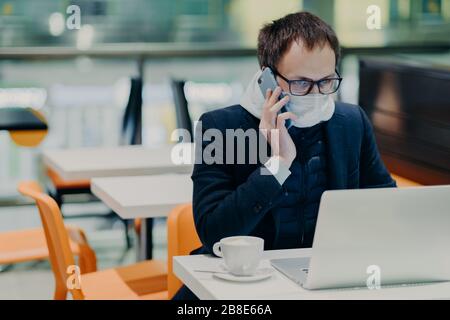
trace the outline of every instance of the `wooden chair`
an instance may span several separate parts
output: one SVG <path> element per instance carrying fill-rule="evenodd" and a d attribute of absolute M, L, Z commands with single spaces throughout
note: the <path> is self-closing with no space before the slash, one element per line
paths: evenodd
<path fill-rule="evenodd" d="M 173 272 L 173 256 L 189 255 L 194 250 L 202 246 L 201 242 L 196 231 L 193 216 L 192 204 L 184 204 L 186 205 L 181 205 L 172 210 L 167 219 L 168 237 L 168 298 L 171 299 L 182 286 L 182 282 L 177 278 Z"/>
<path fill-rule="evenodd" d="M 0 265 L 10 265 L 23 262 L 45 260 L 49 258 L 49 253 L 46 242 L 43 228 L 35 228 L 31 229 L 5 232 L 0 233 Z M 95 253 L 88 244 L 83 230 L 68 225 L 67 230 L 69 234 L 69 240 L 72 253 L 78 257 L 78 263 L 82 273 L 86 273 L 96 271 L 96 258 Z"/>
<path fill-rule="evenodd" d="M 127 266 L 111 269 L 81 274 L 73 273 L 73 267 L 76 266 L 74 256 L 70 248 L 69 234 L 65 228 L 61 212 L 55 200 L 43 192 L 40 186 L 35 182 L 22 182 L 18 188 L 19 192 L 35 200 L 38 207 L 44 231 L 55 281 L 55 291 L 54 298 L 58 300 L 67 299 L 67 293 L 71 292 L 73 299 L 163 299 L 167 297 L 167 267 L 165 262 L 153 260 Z M 80 286 L 69 286 L 75 276 Z"/>

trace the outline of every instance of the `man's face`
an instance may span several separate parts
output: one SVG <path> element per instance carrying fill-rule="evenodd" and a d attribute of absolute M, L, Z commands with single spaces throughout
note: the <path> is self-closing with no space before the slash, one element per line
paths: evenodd
<path fill-rule="evenodd" d="M 280 61 L 277 67 L 277 70 L 281 75 L 290 80 L 312 80 L 317 81 L 325 78 L 334 76 L 336 64 L 335 59 L 335 53 L 328 44 L 324 45 L 323 47 L 317 46 L 311 50 L 309 50 L 304 46 L 302 40 L 293 42 Z M 277 81 L 284 92 L 289 93 L 289 84 L 278 76 Z M 313 90 L 309 93 L 319 93 L 317 86 L 314 86 Z"/>

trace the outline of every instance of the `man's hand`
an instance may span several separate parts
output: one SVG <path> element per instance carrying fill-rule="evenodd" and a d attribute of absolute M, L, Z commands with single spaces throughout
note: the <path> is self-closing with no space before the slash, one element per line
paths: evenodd
<path fill-rule="evenodd" d="M 288 103 L 289 97 L 287 96 L 278 101 L 280 95 L 282 91 L 280 87 L 277 87 L 273 92 L 269 89 L 267 89 L 265 102 L 263 107 L 263 111 L 260 123 L 259 128 L 270 145 L 272 150 L 272 156 L 277 158 L 289 168 L 296 156 L 296 147 L 286 128 L 285 123 L 286 119 L 296 120 L 297 116 L 291 112 L 282 113 L 278 115 L 279 110 Z M 278 130 L 278 135 L 273 135 L 273 130 Z"/>

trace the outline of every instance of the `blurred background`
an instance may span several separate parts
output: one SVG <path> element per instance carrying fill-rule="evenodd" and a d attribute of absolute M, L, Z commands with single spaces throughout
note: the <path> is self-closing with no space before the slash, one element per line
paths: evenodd
<path fill-rule="evenodd" d="M 50 129 L 47 138 L 37 148 L 25 148 L 15 145 L 6 132 L 0 132 L 0 231 L 40 225 L 36 210 L 17 194 L 16 187 L 19 180 L 32 179 L 45 180 L 40 154 L 42 149 L 118 145 L 123 116 L 130 92 L 130 76 L 143 79 L 142 102 L 142 144 L 152 146 L 168 144 L 171 132 L 178 126 L 171 79 L 186 80 L 184 91 L 188 103 L 191 120 L 195 121 L 203 112 L 237 103 L 246 85 L 258 68 L 255 49 L 258 32 L 263 24 L 293 12 L 305 10 L 315 13 L 332 25 L 340 38 L 344 54 L 339 68 L 344 79 L 339 97 L 343 101 L 357 104 L 361 99 L 359 95 L 359 59 L 370 55 L 382 60 L 395 58 L 415 64 L 423 63 L 450 71 L 450 0 L 180 0 L 0 0 L 0 108 L 12 106 L 31 107 L 45 114 Z M 134 254 L 122 246 L 121 224 L 111 220 L 76 218 L 74 223 L 86 229 L 98 254 L 101 267 L 134 260 Z M 27 272 L 31 266 L 25 264 L 0 272 L 0 288 L 10 287 L 11 291 L 0 290 L 0 298 L 47 298 L 51 296 L 52 285 L 48 284 L 48 293 L 27 283 L 36 277 L 52 277 L 47 263 L 41 262 L 38 268 L 41 274 Z M 65 214 L 107 210 L 100 202 L 87 203 L 75 198 L 64 206 Z M 366 27 L 367 9 L 372 4 L 381 8 L 382 29 L 370 30 Z M 66 20 L 72 15 L 65 11 L 72 4 L 81 8 L 80 30 L 68 30 Z M 155 226 L 155 246 L 163 257 L 165 250 L 164 221 Z M 446 118 L 442 125 L 446 129 L 450 128 Z"/>

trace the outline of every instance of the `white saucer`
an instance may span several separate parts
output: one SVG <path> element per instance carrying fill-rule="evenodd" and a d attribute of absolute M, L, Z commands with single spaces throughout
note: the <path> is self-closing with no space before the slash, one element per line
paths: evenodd
<path fill-rule="evenodd" d="M 274 272 L 274 268 L 259 268 L 254 275 L 250 276 L 237 276 L 230 273 L 215 273 L 213 274 L 214 276 L 223 280 L 231 281 L 236 282 L 251 282 L 260 281 L 268 278 L 272 276 Z"/>

